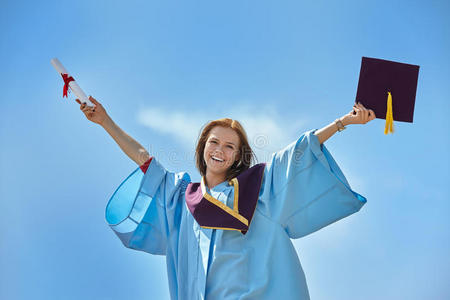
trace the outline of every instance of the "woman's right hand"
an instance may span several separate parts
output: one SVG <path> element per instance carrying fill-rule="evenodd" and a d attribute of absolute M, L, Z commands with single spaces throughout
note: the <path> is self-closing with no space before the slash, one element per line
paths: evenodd
<path fill-rule="evenodd" d="M 89 96 L 89 100 L 95 105 L 93 106 L 89 106 L 85 103 L 80 103 L 82 102 L 78 99 L 75 100 L 80 104 L 80 110 L 82 110 L 88 120 L 98 124 L 102 125 L 105 120 L 106 120 L 108 115 L 103 107 L 96 99 L 91 96 Z"/>

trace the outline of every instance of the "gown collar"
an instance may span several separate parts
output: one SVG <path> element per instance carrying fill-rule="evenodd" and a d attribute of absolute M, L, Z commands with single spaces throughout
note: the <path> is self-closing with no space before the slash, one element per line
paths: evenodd
<path fill-rule="evenodd" d="M 198 183 L 190 183 L 186 189 L 185 200 L 191 213 L 199 225 L 203 228 L 230 230 L 241 231 L 244 235 L 248 231 L 256 206 L 262 181 L 265 164 L 261 163 L 250 168 L 240 174 L 228 182 L 223 182 L 212 188 L 212 192 L 221 191 L 229 184 L 233 186 L 234 192 L 233 207 L 231 208 L 225 204 L 213 197 L 204 182 L 204 178 Z"/>

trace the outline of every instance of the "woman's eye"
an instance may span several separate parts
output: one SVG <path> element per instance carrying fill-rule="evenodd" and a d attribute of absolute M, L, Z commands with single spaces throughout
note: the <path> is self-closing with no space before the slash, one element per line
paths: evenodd
<path fill-rule="evenodd" d="M 215 141 L 210 141 L 210 143 L 218 143 Z"/>
<path fill-rule="evenodd" d="M 230 145 L 226 146 L 231 149 L 232 149 L 234 148 Z"/>

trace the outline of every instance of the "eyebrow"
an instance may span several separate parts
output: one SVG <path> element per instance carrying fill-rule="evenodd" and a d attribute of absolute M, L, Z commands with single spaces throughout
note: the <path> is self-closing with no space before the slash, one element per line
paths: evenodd
<path fill-rule="evenodd" d="M 219 141 L 219 139 L 215 137 L 211 136 L 213 137 L 210 137 L 211 141 L 212 139 L 217 140 Z M 234 143 L 230 142 L 225 142 L 228 144 L 232 144 L 230 145 L 236 146 Z"/>

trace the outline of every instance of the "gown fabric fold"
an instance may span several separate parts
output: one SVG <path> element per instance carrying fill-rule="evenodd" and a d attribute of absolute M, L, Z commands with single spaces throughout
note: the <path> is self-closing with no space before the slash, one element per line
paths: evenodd
<path fill-rule="evenodd" d="M 281 299 L 310 299 L 305 276 L 291 240 L 305 236 L 360 210 L 366 202 L 366 198 L 352 190 L 341 170 L 325 146 L 320 145 L 314 129 L 304 133 L 295 141 L 273 155 L 265 167 L 257 204 L 251 224 L 246 234 L 233 230 L 208 229 L 200 227 L 191 214 L 185 202 L 185 191 L 191 180 L 189 174 L 182 172 L 171 172 L 165 169 L 156 158 L 152 158 L 145 174 L 138 168 L 125 179 L 110 199 L 106 208 L 106 219 L 111 228 L 126 247 L 152 254 L 165 255 L 171 299 L 246 299 L 250 300 Z M 234 188 L 226 181 L 206 191 L 229 207 L 233 207 Z"/>

